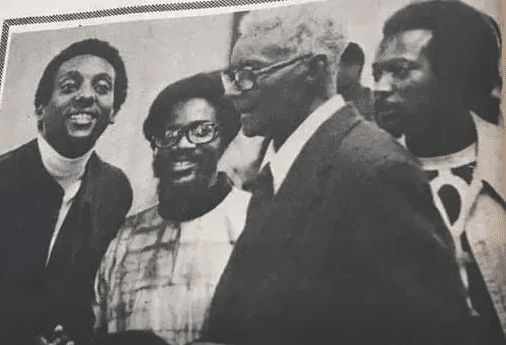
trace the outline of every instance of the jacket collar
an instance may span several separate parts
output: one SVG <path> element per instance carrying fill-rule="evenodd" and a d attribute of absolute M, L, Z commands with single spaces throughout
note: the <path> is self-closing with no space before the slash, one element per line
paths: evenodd
<path fill-rule="evenodd" d="M 478 140 L 477 150 L 477 176 L 482 180 L 488 183 L 503 200 L 506 200 L 506 192 L 504 186 L 504 174 L 506 167 L 503 161 L 502 152 L 502 147 L 501 143 L 504 135 L 499 127 L 484 120 L 472 112 L 472 115 L 476 128 Z"/>
<path fill-rule="evenodd" d="M 321 126 L 325 122 L 346 105 L 341 95 L 336 95 L 324 103 L 309 115 L 288 138 L 276 153 L 274 149 L 272 140 L 268 147 L 261 165 L 260 170 L 269 162 L 273 177 L 274 191 L 276 193 L 283 182 L 292 165 L 303 149 L 305 145 L 313 135 Z"/>
<path fill-rule="evenodd" d="M 322 124 L 306 143 L 295 160 L 286 177 L 284 183 L 280 186 L 279 193 L 282 191 L 291 193 L 310 192 L 314 197 L 318 197 L 327 187 L 326 185 L 327 179 L 324 175 L 334 166 L 341 161 L 338 157 L 340 153 L 339 148 L 343 140 L 354 126 L 361 121 L 362 118 L 352 103 L 347 103 L 344 107 L 336 110 L 333 115 Z M 304 180 L 303 186 L 299 183 Z"/>

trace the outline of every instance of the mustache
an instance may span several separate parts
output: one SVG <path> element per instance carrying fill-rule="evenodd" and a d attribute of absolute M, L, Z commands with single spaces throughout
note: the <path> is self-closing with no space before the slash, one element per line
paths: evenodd
<path fill-rule="evenodd" d="M 374 102 L 374 107 L 376 111 L 385 111 L 394 110 L 398 109 L 398 105 L 394 103 L 388 102 L 381 98 L 376 98 Z"/>
<path fill-rule="evenodd" d="M 188 161 L 197 163 L 201 163 L 204 159 L 204 155 L 200 152 L 198 152 L 192 149 L 180 149 L 178 150 L 165 150 L 169 152 L 158 152 L 155 156 L 153 160 L 152 165 L 155 177 L 159 178 L 162 177 L 171 171 L 171 164 L 178 161 Z"/>

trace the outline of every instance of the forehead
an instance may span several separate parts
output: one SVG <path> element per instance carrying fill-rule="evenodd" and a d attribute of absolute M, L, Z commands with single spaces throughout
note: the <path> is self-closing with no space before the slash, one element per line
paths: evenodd
<path fill-rule="evenodd" d="M 114 69 L 110 63 L 106 60 L 100 57 L 92 55 L 78 55 L 62 63 L 58 71 L 58 76 L 62 76 L 67 74 L 70 72 L 76 72 L 83 76 L 94 76 L 103 74 L 108 75 L 112 80 L 115 75 Z"/>
<path fill-rule="evenodd" d="M 376 62 L 387 61 L 393 59 L 402 59 L 415 61 L 425 57 L 424 47 L 426 48 L 432 37 L 432 31 L 424 29 L 418 29 L 414 30 L 408 30 L 385 38 L 381 43 L 376 56 Z"/>
<path fill-rule="evenodd" d="M 173 108 L 171 116 L 167 121 L 167 126 L 178 125 L 185 125 L 197 121 L 216 121 L 216 110 L 210 102 L 204 98 L 191 98 L 191 99 L 179 102 Z"/>
<path fill-rule="evenodd" d="M 231 58 L 231 65 L 238 66 L 248 64 L 267 64 L 288 58 L 293 54 L 293 51 L 288 48 L 283 47 L 280 43 L 280 38 L 274 33 L 267 33 L 269 34 L 244 37 L 240 37 L 234 46 Z"/>

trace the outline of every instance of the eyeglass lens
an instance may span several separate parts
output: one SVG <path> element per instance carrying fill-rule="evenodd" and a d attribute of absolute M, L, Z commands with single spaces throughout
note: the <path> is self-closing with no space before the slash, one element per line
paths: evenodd
<path fill-rule="evenodd" d="M 182 136 L 185 135 L 188 140 L 189 141 L 194 144 L 203 144 L 208 143 L 215 139 L 218 131 L 217 124 L 210 122 L 203 123 L 193 124 L 184 128 L 170 129 L 165 132 L 165 136 L 162 138 L 155 138 L 155 144 L 157 147 L 164 148 L 170 147 L 176 145 L 180 141 Z"/>

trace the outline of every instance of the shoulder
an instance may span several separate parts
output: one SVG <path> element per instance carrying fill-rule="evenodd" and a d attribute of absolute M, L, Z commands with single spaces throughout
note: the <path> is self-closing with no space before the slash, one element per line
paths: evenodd
<path fill-rule="evenodd" d="M 159 227 L 165 220 L 159 215 L 158 210 L 158 204 L 146 209 L 142 211 L 127 217 L 124 223 L 119 232 L 119 234 L 127 232 L 130 234 L 138 229 L 146 229 L 155 227 Z"/>
<path fill-rule="evenodd" d="M 374 123 L 362 120 L 357 126 L 353 128 L 343 141 L 341 150 L 347 153 L 356 155 L 360 160 L 369 164 L 377 164 L 383 162 L 396 161 L 419 165 L 418 160 L 389 134 L 380 128 Z"/>
<path fill-rule="evenodd" d="M 325 144 L 331 148 L 325 151 L 328 156 L 324 158 L 326 164 L 332 166 L 336 169 L 346 169 L 354 172 L 355 176 L 361 176 L 372 170 L 381 169 L 384 167 L 399 165 L 410 166 L 414 169 L 419 169 L 420 165 L 417 159 L 388 133 L 381 129 L 374 123 L 360 118 L 349 129 L 340 142 L 333 142 L 331 135 L 327 136 Z M 345 109 L 342 111 L 350 111 Z"/>
<path fill-rule="evenodd" d="M 222 210 L 217 212 L 223 216 L 226 220 L 230 231 L 234 234 L 236 239 L 240 233 L 241 233 L 244 227 L 246 221 L 246 217 L 250 199 L 252 194 L 237 188 L 233 187 L 231 191 L 218 207 Z"/>
<path fill-rule="evenodd" d="M 100 179 L 108 182 L 109 183 L 113 181 L 125 183 L 129 183 L 128 179 L 125 173 L 121 169 L 110 164 L 104 161 L 95 153 L 93 153 L 90 159 L 90 169 L 92 169 L 94 174 L 96 174 Z"/>
<path fill-rule="evenodd" d="M 127 218 L 119 229 L 114 239 L 111 243 L 108 250 L 108 255 L 113 255 L 111 252 L 117 253 L 120 248 L 124 248 L 124 250 L 128 247 L 130 247 L 129 243 L 135 242 L 135 239 L 138 235 L 143 236 L 149 236 L 149 233 L 153 230 L 159 231 L 158 230 L 165 220 L 158 214 L 158 204 L 128 217 Z"/>
<path fill-rule="evenodd" d="M 0 156 L 0 188 L 4 188 L 12 186 L 21 180 L 23 176 L 31 171 L 30 166 L 36 164 L 38 152 L 36 145 L 36 140 L 33 140 L 25 144 Z"/>
<path fill-rule="evenodd" d="M 90 159 L 87 176 L 95 187 L 93 188 L 98 188 L 108 195 L 115 196 L 120 196 L 123 198 L 130 199 L 129 204 L 133 196 L 133 191 L 129 180 L 125 173 L 121 169 L 103 161 L 96 153 L 93 153 Z"/>

